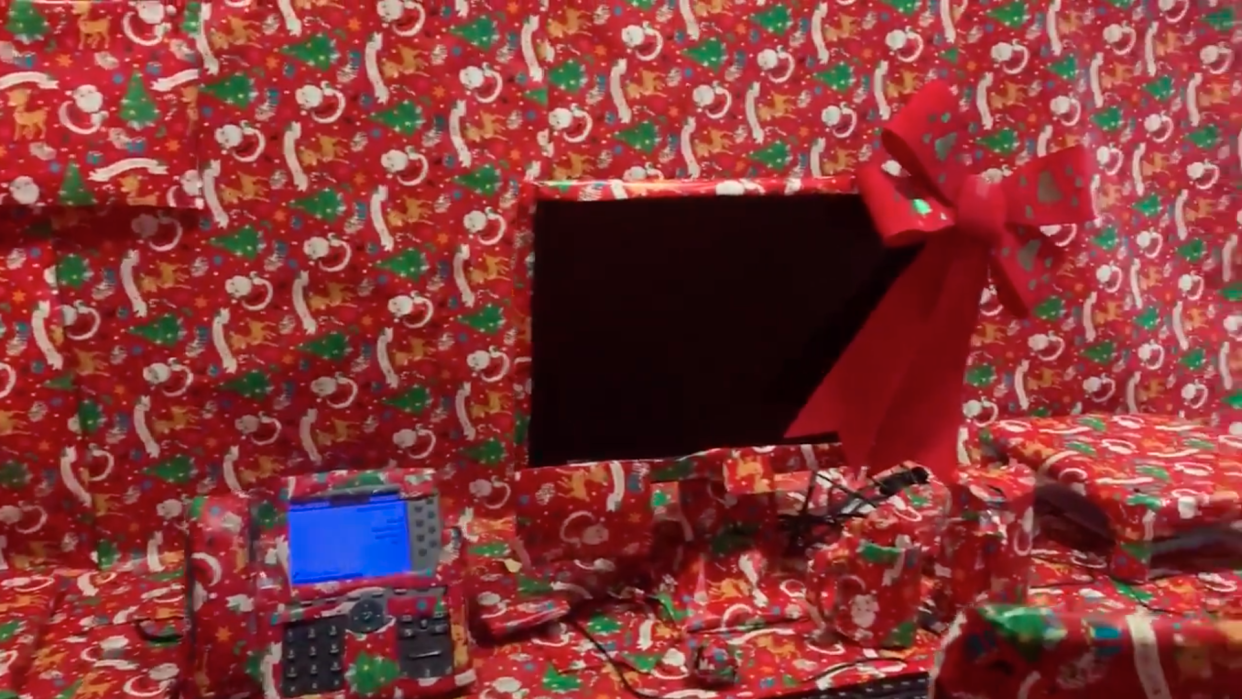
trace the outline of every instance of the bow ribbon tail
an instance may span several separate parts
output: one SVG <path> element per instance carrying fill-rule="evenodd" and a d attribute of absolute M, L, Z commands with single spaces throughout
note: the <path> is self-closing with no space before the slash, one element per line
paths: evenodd
<path fill-rule="evenodd" d="M 870 454 L 903 381 L 921 347 L 921 341 L 937 331 L 931 323 L 939 289 L 942 285 L 954 251 L 935 243 L 929 243 L 894 282 L 825 378 L 812 394 L 786 433 L 786 437 L 794 438 L 836 431 L 849 463 L 856 467 L 865 464 L 880 468 L 892 465 L 869 461 Z"/>
<path fill-rule="evenodd" d="M 911 364 L 907 367 L 901 384 L 884 413 L 882 425 L 870 454 L 873 467 L 883 468 L 912 459 L 948 483 L 957 468 L 956 440 L 962 420 L 962 400 L 965 380 L 964 373 L 971 349 L 971 342 L 979 317 L 979 296 L 987 281 L 989 253 L 986 245 L 968 238 L 936 238 L 927 245 L 938 256 L 939 276 L 935 286 L 929 286 L 923 291 L 936 300 L 924 326 L 925 335 L 913 338 L 908 330 L 894 328 L 895 341 L 908 343 L 918 348 Z"/>

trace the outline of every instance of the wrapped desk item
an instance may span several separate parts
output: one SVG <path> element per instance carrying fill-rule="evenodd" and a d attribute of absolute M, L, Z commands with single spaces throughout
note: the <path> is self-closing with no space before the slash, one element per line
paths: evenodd
<path fill-rule="evenodd" d="M 824 619 L 841 637 L 868 647 L 906 648 L 914 643 L 918 621 L 921 595 L 923 551 L 921 542 L 927 529 L 935 526 L 910 506 L 902 492 L 882 502 L 873 512 L 847 526 L 838 540 L 817 553 L 811 565 L 808 600 Z"/>
<path fill-rule="evenodd" d="M 1019 696 L 1028 699 L 1098 697 L 1102 691 L 1116 697 L 1229 697 L 1242 685 L 1242 623 L 1231 621 L 1119 612 L 1068 613 L 1033 607 L 992 605 L 968 609 L 955 621 L 938 656 L 934 675 L 936 699 Z"/>
<path fill-rule="evenodd" d="M 1228 527 L 1242 519 L 1242 441 L 1224 431 L 1190 420 L 1160 415 L 1080 415 L 1071 417 L 1000 421 L 989 430 L 988 439 L 1015 461 L 1025 464 L 1056 487 L 1041 488 L 1041 499 L 1049 499 L 1077 523 L 1115 540 L 1108 567 L 1112 576 L 1130 581 L 1145 581 L 1151 573 L 1153 556 L 1234 538 Z"/>
<path fill-rule="evenodd" d="M 940 621 L 948 621 L 964 608 L 982 601 L 1015 604 L 1025 602 L 1030 573 L 1030 558 L 1035 526 L 1033 475 L 1020 469 L 1002 469 L 993 471 L 974 471 L 962 475 L 951 488 L 952 496 L 950 511 L 942 534 L 939 554 L 934 567 L 939 583 L 935 599 L 936 615 Z"/>

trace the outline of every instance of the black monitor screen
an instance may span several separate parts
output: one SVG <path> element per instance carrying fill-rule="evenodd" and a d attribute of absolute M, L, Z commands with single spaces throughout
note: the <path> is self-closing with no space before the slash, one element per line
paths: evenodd
<path fill-rule="evenodd" d="M 529 437 L 530 466 L 560 465 L 568 462 L 677 456 L 711 448 L 823 441 L 832 435 L 792 440 L 782 438 L 792 420 L 914 251 L 884 249 L 859 197 L 847 195 L 642 198 L 598 202 L 540 201 L 535 211 L 534 240 L 535 255 L 532 306 L 532 409 Z"/>

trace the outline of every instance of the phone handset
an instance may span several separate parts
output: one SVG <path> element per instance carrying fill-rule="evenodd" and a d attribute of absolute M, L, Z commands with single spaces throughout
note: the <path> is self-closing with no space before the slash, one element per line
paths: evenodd
<path fill-rule="evenodd" d="M 222 495 L 196 497 L 191 500 L 188 514 L 189 536 L 186 565 L 190 652 L 192 660 L 192 676 L 182 689 L 188 699 L 223 699 L 245 693 L 256 693 L 259 688 L 255 678 L 246 672 L 249 655 L 259 650 L 252 637 L 254 628 L 254 569 L 252 562 L 254 540 L 249 498 L 244 495 L 230 493 Z"/>

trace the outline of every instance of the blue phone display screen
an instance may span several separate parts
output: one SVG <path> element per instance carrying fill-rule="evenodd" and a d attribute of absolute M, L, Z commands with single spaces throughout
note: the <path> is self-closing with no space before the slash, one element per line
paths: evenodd
<path fill-rule="evenodd" d="M 297 585 L 378 577 L 411 571 L 412 564 L 406 502 L 395 496 L 375 496 L 366 502 L 335 505 L 328 501 L 314 501 L 291 504 L 288 516 L 289 562 L 291 583 Z"/>

